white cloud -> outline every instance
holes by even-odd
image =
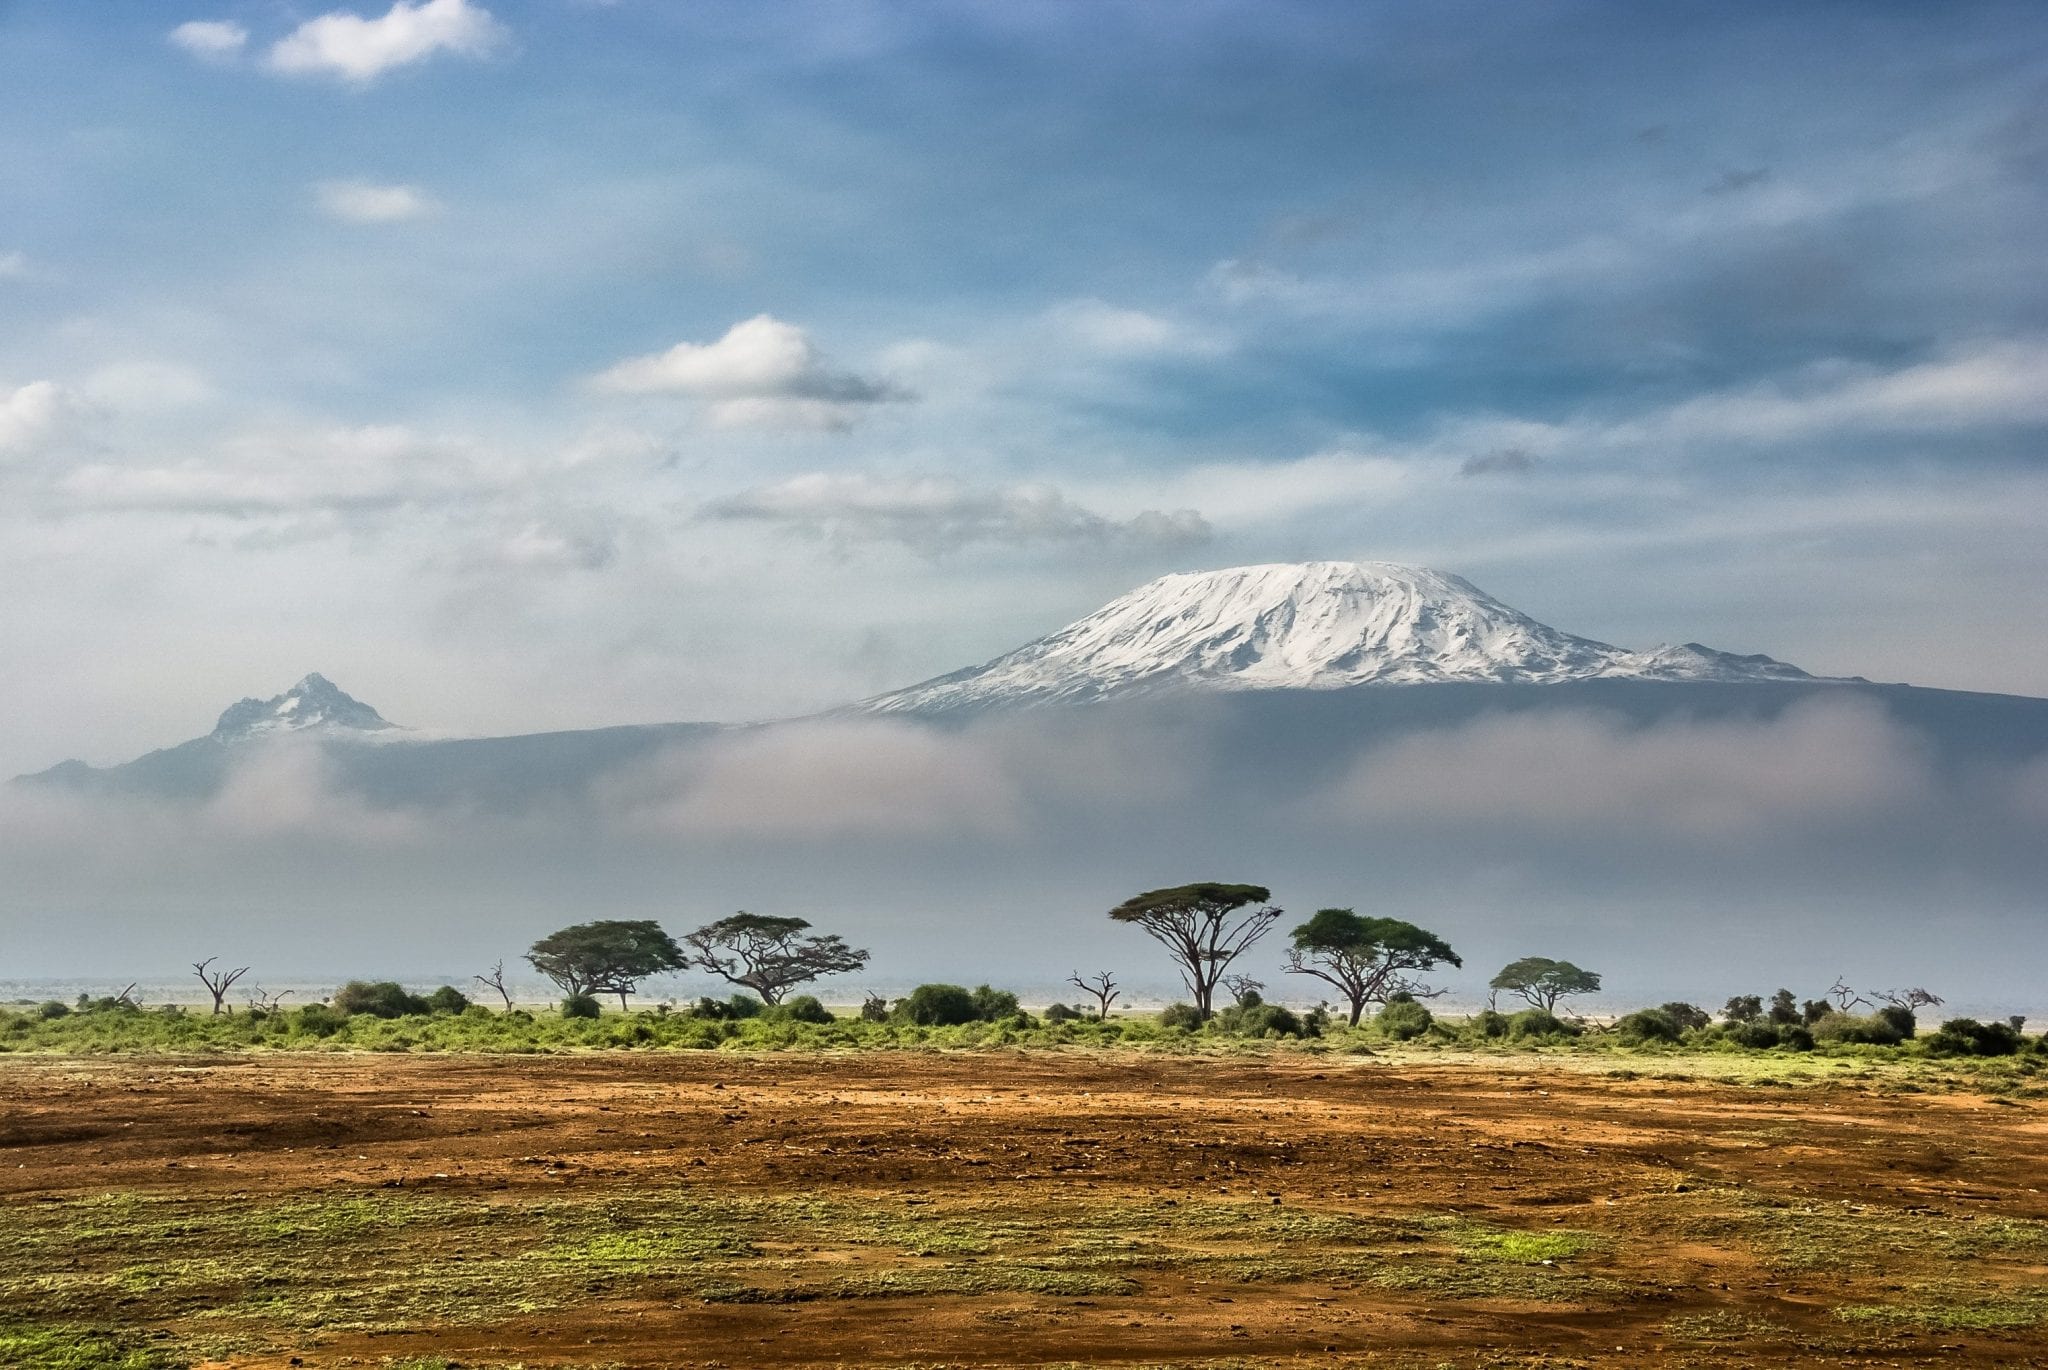
[[[995,756],[977,743],[952,739],[921,728],[884,722],[791,724],[770,730],[738,732],[699,752],[681,748],[604,789],[632,826],[653,832],[778,841],[840,837],[929,838],[1008,834],[1020,824],[1019,797]]]
[[[945,477],[890,478],[855,474],[811,473],[717,501],[705,511],[714,518],[765,523],[838,542],[895,542],[926,553],[938,553],[977,543],[1023,544],[1056,542],[1182,547],[1207,541],[1209,524],[1194,510],[1145,510],[1121,522],[1074,503],[1054,486],[1036,483],[999,487],[976,487]]]
[[[711,421],[722,426],[783,426],[845,428],[863,406],[910,398],[905,392],[883,381],[831,369],[804,329],[764,314],[735,324],[714,343],[681,342],[663,352],[625,359],[593,377],[592,385],[600,391],[623,395],[682,394],[709,401]]]
[[[1892,371],[1836,366],[1818,368],[1791,384],[1771,383],[1699,397],[1679,404],[1644,423],[1619,425],[1616,437],[1709,437],[1776,442],[1831,431],[1909,431],[1948,430],[2048,420],[2048,342],[2038,339],[2010,339],[1986,343]]]
[[[136,360],[109,364],[96,370],[81,383],[79,390],[90,402],[117,410],[148,411],[188,407],[211,400],[217,393],[209,379],[196,369],[180,364],[149,360]]]
[[[59,426],[70,403],[67,394],[54,382],[44,380],[31,382],[9,391],[0,391],[0,454],[29,450],[48,438]]]
[[[232,61],[244,50],[249,37],[248,31],[240,24],[230,21],[211,21],[196,20],[182,23],[169,32],[168,41],[192,55],[206,61],[223,62]]]
[[[1156,314],[1115,306],[1094,298],[1071,300],[1050,310],[1047,317],[1065,336],[1096,352],[1125,355],[1212,355],[1225,349],[1223,340],[1211,333]]]
[[[18,251],[0,252],[0,280],[26,280],[30,274],[29,263],[25,253]]]
[[[318,183],[314,189],[320,209],[328,216],[347,223],[369,225],[405,222],[429,216],[437,210],[435,202],[415,187],[401,184],[382,184],[359,180],[331,180]]]
[[[465,0],[423,0],[423,4],[400,0],[382,17],[373,19],[338,10],[305,22],[271,48],[266,62],[272,71],[287,75],[329,76],[362,86],[390,70],[420,62],[442,52],[473,58],[487,57],[505,42],[505,31],[488,11]]]
[[[1880,820],[1931,802],[1935,787],[1921,743],[1868,700],[1852,699],[1802,704],[1765,723],[1746,719],[1669,722],[1641,729],[1607,714],[1561,712],[1494,716],[1401,739],[1362,757],[1345,780],[1307,806],[1339,821],[1436,830],[1510,829],[1568,835],[1629,829],[1707,840],[1798,834]]]
[[[485,496],[513,484],[517,473],[508,465],[494,463],[465,444],[425,437],[397,425],[247,435],[220,446],[205,457],[148,465],[97,463],[76,468],[57,483],[57,494],[74,510],[148,510],[243,517],[316,512],[346,513],[453,503]]]

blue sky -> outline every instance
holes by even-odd
[[[121,756],[203,731],[221,706],[319,669],[404,723],[486,731],[805,711],[990,656],[1161,572],[1262,560],[1374,557],[1437,565],[1564,629],[1637,646],[1687,638],[1878,679],[2048,695],[2048,469],[2048,12],[2032,4],[685,4],[583,1],[0,4],[0,685],[0,771]]]

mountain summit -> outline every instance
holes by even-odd
[[[378,732],[394,728],[374,708],[352,697],[318,673],[310,673],[283,694],[267,699],[246,698],[230,706],[220,716],[210,737],[216,742],[231,743],[279,733],[307,731]]]
[[[942,712],[1002,704],[1082,701],[1135,692],[1189,687],[1214,690],[1315,689],[1450,682],[1549,683],[1598,678],[1732,682],[1811,679],[1804,671],[1764,656],[1737,656],[1693,644],[1637,653],[1551,628],[1488,596],[1461,577],[1391,562],[1318,562],[1251,566],[1161,577],[1057,632],[986,663],[871,699],[858,707],[871,712]]]

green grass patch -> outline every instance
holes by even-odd
[[[1911,1301],[1848,1305],[1836,1308],[1835,1317],[1855,1325],[1947,1332],[2003,1332],[2029,1330],[2048,1323],[2048,1288],[2026,1288],[1987,1294],[1980,1287],[1932,1286]]]

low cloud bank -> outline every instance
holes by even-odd
[[[373,804],[317,744],[254,749],[209,800],[180,804],[16,786],[0,794],[0,918],[10,975],[147,974],[229,947],[280,972],[348,974],[489,962],[563,922],[638,915],[687,926],[741,907],[800,913],[874,947],[892,982],[934,977],[1052,982],[1077,966],[1151,966],[1154,950],[1102,915],[1134,890],[1201,877],[1264,881],[1291,911],[1338,903],[1416,918],[1446,933],[1475,966],[1539,950],[1602,965],[1619,988],[1711,998],[1762,976],[1782,983],[1856,971],[1877,982],[1925,968],[2020,993],[2041,979],[2035,891],[2048,874],[2048,754],[1963,764],[1872,700],[1849,697],[1795,704],[1766,718],[1630,721],[1591,708],[1495,713],[1356,743],[1332,736],[1314,767],[1228,710],[1051,710],[949,727],[853,717],[730,731],[649,749],[576,783],[540,786],[520,805],[386,793]],[[1252,971],[1277,980],[1277,943]]]

